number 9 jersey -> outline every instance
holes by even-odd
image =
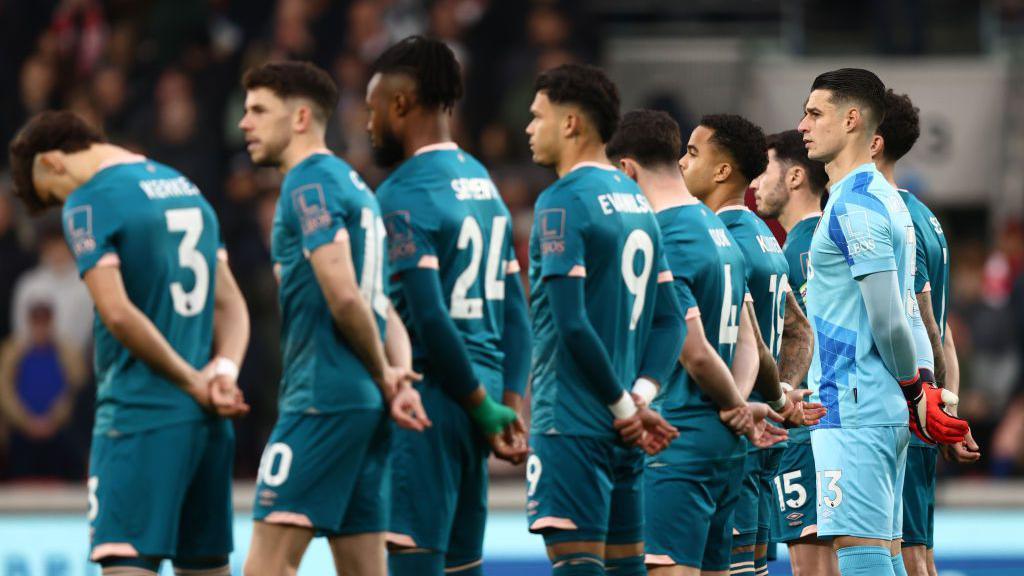
[[[211,348],[215,270],[220,252],[219,226],[215,213],[195,185],[175,169],[140,157],[135,161],[113,164],[102,169],[68,198],[61,212],[65,237],[75,257],[79,273],[83,276],[94,267],[109,265],[119,266],[128,298],[153,322],[174,350],[197,370],[208,362]],[[200,406],[178,386],[153,371],[119,342],[97,316],[94,325],[94,359],[98,390],[94,434],[115,432],[127,434],[205,418]]]
[[[584,374],[560,341],[546,290],[546,279],[557,276],[585,277],[585,299],[588,317],[609,354],[618,380],[627,390],[638,375],[651,327],[658,283],[672,278],[664,255],[660,230],[648,201],[634,182],[613,167],[583,162],[542,193],[535,206],[535,219],[530,245],[531,313],[534,331],[532,378],[533,409],[532,433],[617,438],[610,411],[584,380]]]

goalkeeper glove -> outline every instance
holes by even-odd
[[[958,402],[957,396],[949,391],[935,386],[931,370],[921,369],[912,379],[899,382],[908,405],[909,413],[909,425],[912,432],[923,441],[930,444],[954,444],[963,441],[970,429],[967,421],[950,415],[945,410],[946,405],[955,406]]]
[[[473,420],[486,436],[492,436],[500,433],[508,426],[516,421],[517,415],[513,409],[497,402],[489,396],[485,396],[483,401],[479,404],[469,409],[469,414]]]

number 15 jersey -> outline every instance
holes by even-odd
[[[430,335],[417,334],[404,297],[401,273],[414,268],[433,268],[438,270],[446,306],[464,342],[477,378],[492,398],[501,398],[504,385],[501,341],[504,328],[505,276],[520,271],[514,252],[510,214],[484,166],[453,143],[443,143],[425,147],[401,164],[377,189],[388,232],[391,269],[396,278],[392,285],[391,298],[409,330],[415,361],[427,360],[421,342]]]
[[[625,387],[631,386],[638,374],[652,323],[658,283],[673,280],[663,253],[661,234],[648,201],[634,182],[610,166],[587,163],[577,166],[542,193],[535,205],[535,218],[530,244],[530,301],[534,338],[532,374],[532,429],[534,434],[559,434],[615,438],[611,413],[585,382],[584,373],[565,348],[557,332],[547,292],[547,280],[555,276],[584,277],[586,313],[610,357],[617,379]]]

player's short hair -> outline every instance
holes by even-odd
[[[542,73],[537,79],[534,86],[535,92],[544,92],[553,103],[569,103],[577,105],[594,125],[598,132],[602,142],[608,142],[616,131],[619,121],[620,98],[616,86],[603,71],[595,66],[571,63],[562,65]]]
[[[265,87],[280,98],[299,97],[306,98],[313,102],[313,112],[323,123],[330,117],[337,105],[339,94],[335,83],[327,72],[308,62],[289,61],[267,63],[247,70],[242,79],[243,88],[247,91]]]
[[[893,162],[897,161],[909,152],[920,136],[920,126],[919,109],[914,106],[907,94],[898,95],[889,88],[885,93],[886,116],[875,132],[882,137],[884,141],[883,156],[888,160]]]
[[[676,166],[681,152],[681,137],[679,125],[670,115],[663,111],[644,109],[636,109],[623,114],[616,131],[606,145],[606,152],[609,158],[616,160],[627,157],[635,160],[642,166],[650,168],[666,166]]]
[[[767,150],[774,150],[776,156],[780,162],[790,166],[798,165],[805,169],[812,193],[819,196],[824,190],[828,181],[828,177],[822,162],[813,160],[808,157],[806,147],[803,141],[803,136],[798,130],[789,130],[767,136]]]
[[[373,73],[389,74],[394,73],[407,75],[415,81],[420,104],[429,109],[451,110],[459,99],[463,96],[463,82],[460,66],[451,48],[442,41],[414,34],[400,41],[389,48],[378,57],[373,66]]]
[[[872,72],[864,69],[854,68],[844,68],[823,73],[816,77],[812,84],[811,90],[829,90],[832,94],[830,101],[834,103],[838,102],[851,101],[868,111],[868,124],[872,131],[883,121],[886,113],[885,84]]]
[[[44,111],[32,117],[21,129],[9,145],[9,156],[14,192],[32,213],[36,213],[48,207],[39,197],[35,189],[32,176],[34,161],[37,154],[55,150],[71,153],[87,150],[93,144],[106,142],[106,138],[100,130],[86,122],[83,118],[70,111]]]
[[[746,180],[751,181],[765,171],[768,163],[766,138],[762,129],[747,119],[735,114],[713,114],[703,116],[700,121],[700,125],[714,131],[711,141],[726,151],[735,160],[735,166]]]

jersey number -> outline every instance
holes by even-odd
[[[361,226],[364,231],[364,251],[360,282],[360,291],[363,298],[379,316],[386,316],[388,304],[388,299],[384,293],[383,274],[386,230],[382,219],[369,208],[363,208],[361,214]]]
[[[468,297],[469,290],[478,280],[484,249],[483,233],[477,220],[470,215],[464,219],[457,241],[457,247],[460,251],[470,249],[470,262],[463,272],[457,277],[452,290],[450,302],[450,314],[453,319],[477,319],[483,317],[483,299],[478,297]],[[488,300],[503,300],[505,295],[503,247],[508,220],[507,216],[495,216],[492,221],[490,239],[488,249],[484,283],[484,297]]]
[[[628,291],[634,298],[630,316],[629,331],[635,330],[642,315],[646,298],[647,287],[653,267],[653,243],[649,235],[641,229],[635,229],[627,238],[623,248],[621,267],[622,276]],[[635,273],[634,262],[638,252],[644,256],[640,274]]]
[[[732,288],[731,265],[726,263],[723,267],[724,282],[723,301],[719,330],[719,344],[735,345],[738,339],[739,327],[738,306],[732,303]]]
[[[774,482],[781,512],[785,512],[787,507],[794,509],[802,507],[807,502],[807,491],[799,482],[802,475],[801,470],[795,470],[775,477]],[[796,496],[792,498],[786,498],[790,496]]]
[[[197,248],[203,229],[203,216],[200,208],[169,209],[165,213],[168,232],[185,232],[178,247],[178,262],[181,267],[190,269],[196,278],[191,291],[186,292],[181,282],[172,282],[170,288],[174,310],[182,316],[191,317],[200,314],[205,306],[209,288],[209,270],[207,260]]]
[[[786,274],[778,275],[773,273],[770,278],[769,292],[772,298],[772,326],[770,332],[771,338],[769,348],[773,356],[777,357],[779,353],[779,349],[784,328],[784,321],[786,294],[788,290],[788,280]]]

